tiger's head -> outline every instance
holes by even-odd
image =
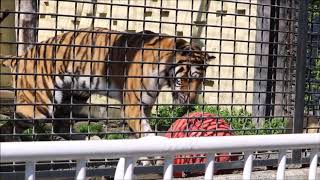
[[[215,58],[215,56],[211,56],[207,53],[201,50],[199,46],[195,44],[191,44],[186,41],[182,39],[176,39],[176,46],[175,57],[173,65],[170,71],[170,86],[172,90],[173,102],[175,104],[190,104],[195,103],[199,89],[204,79],[205,73],[207,67],[207,63]]]

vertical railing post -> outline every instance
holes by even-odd
[[[214,171],[214,165],[215,157],[215,153],[211,153],[213,154],[208,154],[207,157],[207,161],[206,166],[204,179],[207,180],[211,180],[213,179]]]
[[[318,157],[318,152],[319,150],[315,148],[311,150],[310,161],[309,173],[308,178],[310,180],[316,180],[317,175],[317,171]]]
[[[29,161],[31,162],[26,162],[25,167],[25,180],[35,180],[35,162]]]
[[[124,180],[129,180],[133,179],[134,169],[135,158],[129,157],[125,159],[125,167]]]
[[[114,177],[115,180],[122,180],[124,178],[125,172],[125,167],[126,159],[122,157],[122,158],[119,159],[116,169]]]
[[[277,175],[276,179],[279,180],[284,180],[285,178],[286,161],[286,150],[280,150],[279,155],[279,162],[277,170]]]
[[[305,90],[305,69],[307,53],[308,21],[308,0],[302,0],[300,1],[299,2],[299,12],[298,31],[297,52],[296,67],[296,71],[295,94],[295,110],[293,122],[293,133],[302,133],[303,131],[304,109],[305,100],[304,102]],[[293,162],[296,163],[300,163],[301,159],[301,150],[294,150],[293,153]]]
[[[173,157],[169,156],[167,157],[165,157],[164,164],[164,172],[163,179],[166,180],[171,180],[173,175]]]
[[[76,169],[76,175],[75,180],[85,180],[86,178],[86,160],[77,160]]]
[[[244,157],[244,163],[243,176],[243,180],[247,180],[251,179],[252,168],[253,164],[253,152],[247,151],[249,152],[245,152]]]

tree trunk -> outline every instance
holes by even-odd
[[[37,12],[37,1],[35,0],[15,0],[15,6],[16,12],[21,12],[18,14],[16,14],[15,27],[22,28],[16,30],[17,36],[16,34],[17,39],[17,43],[18,55],[22,55],[28,48],[32,46],[32,44],[27,44],[29,43],[36,42],[36,38],[37,36],[35,28],[37,27],[37,15],[33,14],[31,14]],[[19,43],[23,43],[24,44],[19,44]]]

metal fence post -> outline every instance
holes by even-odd
[[[305,90],[305,69],[307,49],[308,25],[308,7],[309,1],[307,0],[301,0],[299,3],[299,10],[298,33],[297,51],[296,70],[296,76],[295,99],[295,110],[293,124],[293,133],[302,133],[303,131],[304,108],[305,100],[304,102]],[[295,163],[299,163],[301,159],[301,150],[297,150],[293,152],[293,162]]]

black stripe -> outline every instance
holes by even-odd
[[[63,60],[66,60],[67,59],[66,56],[69,55],[68,59],[71,59],[70,54],[72,48],[73,48],[75,47],[71,45],[72,41],[75,39],[76,35],[76,33],[74,32],[69,33],[72,34],[69,36],[71,36],[68,42],[69,43],[65,43],[71,46],[67,46],[63,56]],[[65,66],[66,68],[68,65],[69,61],[64,61],[63,63]],[[60,41],[60,44],[63,44],[63,41]],[[60,52],[59,50],[58,54]]]
[[[97,82],[95,88],[96,89],[100,88],[99,87],[100,82],[100,78],[97,78]]]
[[[184,67],[179,67],[179,66],[176,68],[181,68],[176,72],[175,73],[175,78],[176,76],[176,75],[183,71],[184,69]]]
[[[68,35],[69,34],[73,32],[69,32],[64,34],[63,34],[60,39],[57,43],[58,44],[62,44],[62,41],[63,43],[65,39]],[[62,46],[57,46],[59,47],[55,50],[58,52],[59,52],[61,47],[64,47]],[[53,40],[57,39],[57,37],[51,39],[53,39]]]
[[[133,92],[134,95],[137,100],[138,100],[139,102],[141,97],[137,95],[137,93],[141,94],[138,92]]]
[[[145,91],[147,95],[153,98],[155,98],[158,96],[156,95],[155,97],[151,94],[149,93],[152,93],[146,90],[148,90],[142,80],[142,87],[147,91]]]
[[[84,81],[81,85],[82,88],[85,89],[86,89],[86,81]],[[89,86],[89,88],[90,88],[90,87]]]

